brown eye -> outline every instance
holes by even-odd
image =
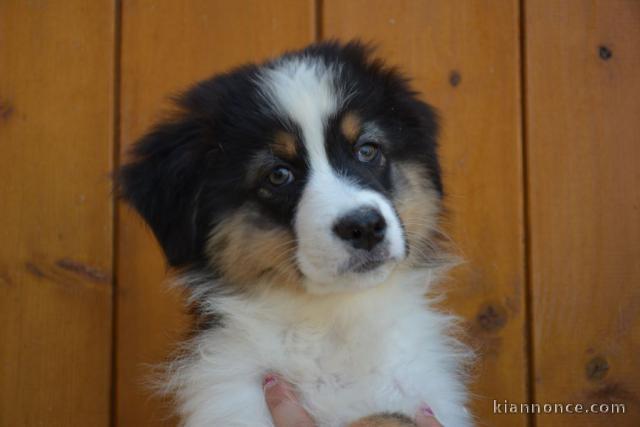
[[[369,143],[365,143],[356,148],[356,155],[357,159],[361,162],[370,162],[374,160],[378,157],[379,151],[378,147],[376,145]]]
[[[287,168],[282,166],[278,166],[272,170],[268,177],[269,181],[273,186],[278,187],[288,184],[293,181],[293,175],[291,171]]]

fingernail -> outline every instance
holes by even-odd
[[[420,407],[421,412],[425,415],[430,417],[434,417],[435,415],[431,408],[428,405],[424,404]]]
[[[268,374],[264,377],[263,382],[263,389],[268,389],[274,386],[278,381],[276,376],[272,374]]]

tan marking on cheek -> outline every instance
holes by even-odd
[[[208,245],[208,253],[211,261],[221,272],[228,283],[241,289],[248,290],[260,284],[280,286],[295,289],[299,288],[301,280],[301,275],[295,263],[295,252],[297,247],[294,236],[290,231],[275,225],[271,227],[257,227],[251,215],[258,215],[246,208],[239,211],[218,225],[209,240]]]
[[[398,165],[398,173],[402,176],[396,181],[397,193],[395,200],[396,208],[404,226],[410,249],[409,262],[416,261],[422,256],[427,255],[433,249],[429,240],[437,226],[441,204],[436,190],[431,187],[423,169],[416,165]]]
[[[273,152],[277,155],[289,159],[294,159],[297,155],[297,146],[295,137],[291,134],[283,131],[278,131],[275,136],[273,142],[271,145]]]
[[[360,118],[356,114],[352,112],[347,112],[344,116],[341,122],[340,127],[342,133],[349,142],[349,143],[354,144],[360,134],[362,125]]]

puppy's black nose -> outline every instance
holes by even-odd
[[[386,222],[378,210],[373,208],[361,208],[347,214],[338,220],[333,228],[334,233],[342,239],[348,242],[355,248],[369,251],[377,244],[385,238]]]

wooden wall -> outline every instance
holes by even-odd
[[[43,425],[175,426],[168,404],[154,397],[144,385],[153,364],[164,360],[188,325],[179,296],[162,284],[168,273],[156,243],[139,218],[123,205],[114,209],[108,172],[126,159],[126,150],[166,109],[168,96],[211,74],[248,61],[258,61],[322,38],[376,40],[381,56],[405,69],[426,99],[438,108],[443,120],[442,155],[450,216],[445,224],[467,262],[454,272],[447,307],[465,318],[469,342],[480,352],[473,383],[473,411],[482,426],[635,426],[640,424],[640,129],[640,2],[633,0],[233,0],[148,0],[44,1],[0,0],[0,353],[0,426]],[[623,402],[628,406],[626,415],[494,415],[493,400],[500,402]]]
[[[526,136],[532,326],[533,396],[537,401],[627,402],[631,417],[582,416],[583,425],[639,426],[640,419],[640,125],[640,2],[631,0],[565,1],[546,0],[525,3],[526,57]],[[567,426],[566,417],[546,416],[540,426]]]
[[[112,380],[113,228],[113,204],[108,176],[113,167],[114,131],[114,86],[115,7],[111,1],[87,2],[81,0],[70,0],[53,4],[42,2],[0,1],[0,353],[0,426],[84,425],[107,426],[109,422]]]

